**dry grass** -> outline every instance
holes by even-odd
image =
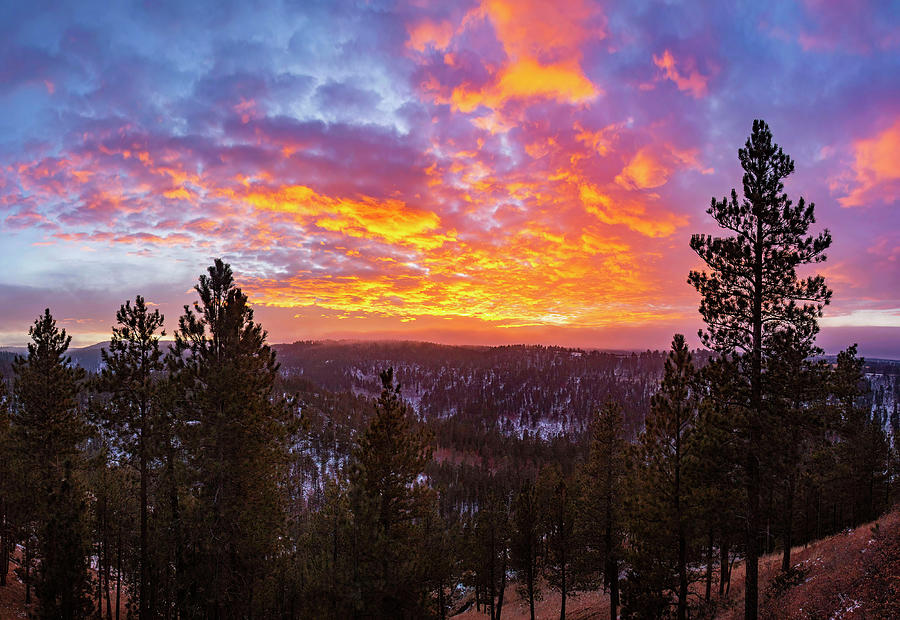
[[[771,585],[781,570],[781,553],[761,557],[759,565],[760,585],[760,617],[789,620],[836,619],[900,619],[900,511],[895,511],[877,520],[877,534],[874,522],[812,543],[805,547],[792,548],[792,565],[805,573],[799,584],[776,593]],[[730,597],[720,602],[720,613],[715,617],[721,620],[736,620],[743,618],[744,578],[744,564],[736,564],[733,570]]]
[[[573,620],[606,620],[609,616],[609,596],[601,592],[591,591],[567,596],[567,609],[566,618]],[[523,598],[518,595],[516,584],[507,585],[505,592],[502,619],[521,620],[530,619],[530,612],[527,597]],[[535,620],[558,620],[561,601],[561,594],[557,591],[548,589],[545,584],[541,584],[542,598],[535,601]],[[474,607],[463,613],[453,616],[454,620],[483,620],[489,617],[489,612],[476,612]]]
[[[870,524],[792,550],[792,563],[805,572],[798,584],[775,594],[771,583],[780,574],[781,560],[780,552],[760,558],[760,618],[786,620],[900,620],[900,511],[895,511]],[[609,597],[601,592],[587,592],[567,599],[567,617],[573,620],[604,619],[609,615]],[[733,568],[730,593],[726,599],[714,601],[719,612],[714,616],[720,620],[736,620],[743,618],[744,566],[737,562]],[[528,602],[517,595],[515,583],[506,589],[503,619],[518,620],[529,618]],[[544,599],[536,603],[536,617],[540,619],[559,619],[560,594],[544,589]],[[489,615],[471,609],[456,616],[454,620],[482,620]],[[695,595],[700,595],[705,585],[697,582],[692,588]]]
[[[10,562],[7,577],[7,585],[0,588],[0,620],[14,620],[27,617],[25,603],[25,587],[14,571],[17,566],[16,562]],[[122,619],[127,618],[127,593],[123,587],[119,612]],[[110,590],[114,602],[116,596],[115,587]],[[104,619],[106,616],[106,601],[104,597],[103,606]],[[92,578],[96,578],[95,572],[91,570]],[[32,590],[32,601],[34,601],[34,594]],[[115,608],[112,613],[115,614]]]
[[[18,579],[12,569],[15,565],[11,563],[10,570],[7,575],[7,585],[0,588],[0,620],[9,620],[26,617],[24,604],[25,594],[25,587]]]

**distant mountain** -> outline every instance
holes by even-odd
[[[273,345],[285,377],[302,377],[333,393],[349,392],[358,396],[377,397],[381,388],[379,372],[393,366],[404,397],[424,419],[459,417],[493,426],[508,434],[530,433],[547,437],[562,433],[583,431],[592,412],[610,397],[625,405],[627,429],[632,435],[640,429],[662,372],[666,351],[623,352],[530,345],[502,346],[457,346],[411,341],[303,341]],[[868,359],[864,369],[871,388],[868,397],[872,408],[883,415],[886,429],[894,436],[900,427],[900,360]],[[72,361],[91,372],[101,368],[101,350],[108,342],[69,350]],[[24,349],[0,348],[0,373],[7,374],[14,355],[24,353]],[[697,350],[694,360],[703,365],[711,354]]]
[[[662,372],[666,351],[617,352],[546,346],[452,346],[418,342],[387,341],[383,342],[303,341],[275,346],[285,376],[301,376],[330,391],[374,397],[380,392],[379,371],[393,366],[405,399],[425,418],[461,417],[479,419],[509,433],[531,432],[550,437],[559,432],[582,432],[592,412],[610,397],[624,404],[628,431],[635,434],[641,427]],[[900,427],[900,360],[867,360],[864,370],[871,386],[867,397],[872,408],[882,414],[887,431],[895,435]],[[702,365],[711,357],[708,351],[695,351],[695,362]]]

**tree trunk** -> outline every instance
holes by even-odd
[[[109,543],[108,528],[104,524],[104,559],[105,563],[104,567],[106,603],[107,611],[107,618],[112,619],[111,586],[111,562],[109,550]]]
[[[0,587],[7,586],[7,575],[9,567],[9,559],[10,553],[9,549],[10,541],[10,536],[8,532],[8,522],[5,511],[5,502],[0,501]]]
[[[723,538],[721,542],[720,553],[720,571],[719,594],[720,599],[725,595],[725,590],[726,582],[729,578],[729,566],[730,542],[727,533],[723,531]]]
[[[121,527],[118,532],[117,543],[116,577],[116,603],[115,616],[116,620],[120,620],[121,592],[121,582],[122,560],[122,550]]]
[[[610,590],[610,614],[611,620],[617,620],[618,596],[618,564],[612,549],[612,539],[611,506],[609,501],[607,501],[606,518],[606,529],[604,535],[606,554],[604,571],[606,581],[608,582]]]
[[[441,620],[446,620],[446,609],[444,589],[444,585],[442,580],[439,580],[438,589],[438,594],[439,616]]]
[[[501,618],[504,596],[506,585],[507,559],[507,552],[505,548],[502,553],[501,572],[501,580],[497,606],[497,616],[498,620]]]
[[[708,604],[711,598],[711,589],[713,569],[713,551],[714,533],[712,528],[710,528],[709,533],[707,552],[707,564],[706,577],[705,600]]]
[[[686,620],[687,612],[687,607],[688,585],[686,563],[686,541],[684,533],[679,533],[678,544],[679,580],[679,592],[677,610],[677,616],[678,620]]]
[[[139,577],[140,581],[139,590],[139,620],[149,620],[150,616],[149,603],[148,571],[149,559],[148,518],[148,480],[146,450],[144,434],[145,421],[142,413],[142,423],[139,441],[140,477],[140,558]]]
[[[182,590],[181,577],[183,573],[183,559],[177,482],[175,470],[175,459],[174,448],[169,441],[166,467],[169,480],[169,499],[171,524],[170,533],[173,546],[171,550],[174,556],[174,573],[172,577],[173,593],[173,605],[174,617],[178,619],[182,605]]]
[[[793,522],[793,509],[795,486],[795,475],[793,471],[788,477],[786,503],[783,528],[784,528],[784,548],[782,562],[782,572],[788,572],[791,567],[791,550],[793,542],[792,536]]]
[[[0,587],[3,587],[7,585],[7,574],[9,567],[9,560],[8,537],[6,534],[6,529],[4,525],[3,528],[0,532]]]
[[[675,448],[675,473],[675,486],[674,490],[675,498],[675,510],[678,527],[678,561],[679,587],[677,609],[677,620],[686,620],[688,588],[686,561],[686,538],[681,506],[681,470],[680,466],[681,454],[681,409],[679,405],[676,421]]]
[[[498,617],[495,612],[496,583],[495,566],[496,553],[495,544],[495,529],[493,523],[491,523],[490,536],[490,542],[489,583],[489,596],[490,616],[491,620],[498,620]]]
[[[751,370],[751,393],[748,429],[749,433],[746,459],[747,518],[745,572],[745,620],[756,620],[758,616],[758,569],[760,520],[759,509],[760,476],[758,460],[762,411],[762,299],[764,283],[763,278],[763,221],[759,213],[753,213],[756,217],[756,234],[754,242],[754,267],[753,290]]]
[[[530,619],[535,620],[534,595],[534,561],[532,556],[528,559],[530,564],[527,573],[527,586],[529,599],[530,613]]]
[[[28,607],[31,603],[31,552],[30,535],[27,535],[25,540],[24,551],[25,573],[25,584],[26,588],[25,593],[25,605]]]
[[[564,560],[562,565],[561,586],[561,599],[560,620],[565,620],[566,606],[566,600],[567,590],[566,577],[565,562]]]
[[[745,576],[745,620],[756,620],[758,616],[758,568],[759,546],[759,476],[758,463],[753,450],[747,453],[746,465],[748,472],[747,490],[748,496],[748,513],[746,537]]]
[[[97,546],[97,579],[96,602],[96,617],[102,620],[103,616],[103,545],[102,540],[99,540]]]

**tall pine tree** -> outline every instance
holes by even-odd
[[[536,489],[531,480],[525,480],[514,499],[512,509],[512,533],[510,541],[510,553],[511,565],[518,578],[520,595],[528,600],[531,620],[535,620],[535,607],[534,602],[539,593],[538,575],[540,566],[541,524],[540,504]]]
[[[278,552],[284,524],[284,507],[280,490],[285,475],[288,443],[294,422],[282,400],[273,391],[278,368],[275,353],[266,342],[266,333],[254,318],[246,295],[236,286],[230,266],[218,258],[195,287],[200,299],[180,317],[174,348],[167,360],[179,390],[184,440],[191,472],[193,500],[184,521],[191,523],[188,568],[194,574],[184,575],[193,588],[185,595],[184,612],[213,618],[250,616],[271,602],[273,558]]]
[[[545,526],[547,555],[544,565],[544,573],[549,586],[558,590],[561,595],[560,619],[565,620],[567,598],[572,588],[574,567],[577,557],[575,541],[575,502],[578,490],[573,489],[573,482],[571,478],[564,476],[558,464],[554,463],[542,469],[538,479],[538,489],[542,500]]]
[[[376,403],[374,416],[353,451],[350,475],[350,504],[354,520],[359,614],[377,618],[417,618],[426,615],[429,608],[429,585],[424,564],[426,537],[422,524],[434,509],[434,496],[421,476],[432,454],[429,434],[414,427],[407,407],[400,395],[400,386],[394,383],[393,368],[381,373],[383,391]]]
[[[619,604],[619,573],[623,555],[624,523],[622,486],[626,471],[628,444],[624,436],[624,412],[618,403],[609,400],[599,411],[590,428],[590,441],[588,458],[582,470],[582,480],[576,525],[576,536],[579,540],[581,581],[591,584],[593,575],[600,575],[610,594],[610,619],[617,620]]]
[[[745,442],[746,536],[745,619],[755,619],[758,614],[758,560],[760,553],[759,537],[762,523],[760,507],[760,460],[766,438],[762,436],[768,403],[763,392],[763,373],[775,333],[790,327],[809,332],[832,295],[821,275],[800,279],[796,270],[800,266],[825,260],[824,252],[830,246],[831,236],[827,230],[816,237],[807,234],[814,221],[814,205],[801,198],[795,206],[784,191],[783,180],[794,171],[794,163],[772,139],[772,134],[766,122],[756,120],[745,146],[737,152],[744,172],[742,200],[733,189],[730,198],[712,199],[708,212],[730,236],[720,237],[698,234],[692,236],[690,246],[706,264],[710,271],[691,271],[689,281],[701,294],[700,312],[708,328],[700,333],[703,344],[721,353],[742,355],[749,387],[749,398],[743,428]]]
[[[78,475],[81,455],[78,446],[87,438],[87,427],[79,410],[78,400],[84,373],[73,365],[66,353],[72,338],[58,328],[48,308],[29,330],[30,340],[27,357],[17,357],[14,363],[14,404],[11,417],[11,427],[23,464],[19,481],[21,497],[30,497],[31,507],[25,515],[27,529],[37,535],[35,586],[40,617],[69,619],[82,618],[90,609],[88,565],[89,549],[86,520],[86,501]]]
[[[138,294],[133,305],[128,301],[122,305],[116,315],[118,325],[113,328],[109,349],[102,349],[101,354],[104,365],[99,381],[100,389],[111,394],[111,406],[105,423],[112,430],[123,453],[132,456],[139,478],[139,498],[138,608],[140,620],[146,620],[151,616],[149,516],[149,502],[150,462],[152,451],[153,416],[157,414],[159,401],[157,393],[160,372],[164,367],[159,341],[162,335],[163,316],[156,310],[150,311],[143,297]]]
[[[690,579],[688,561],[694,535],[693,527],[697,519],[697,480],[690,463],[691,458],[695,458],[693,436],[697,426],[698,400],[695,388],[696,370],[683,335],[676,334],[666,361],[663,380],[651,403],[651,410],[636,448],[629,515],[632,537],[632,560],[626,599],[626,605],[632,618],[666,612],[670,599],[675,598],[676,617],[680,620],[687,618],[688,592]]]

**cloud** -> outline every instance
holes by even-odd
[[[741,179],[733,151],[744,142],[751,118],[764,115],[796,158],[804,195],[840,197],[816,207],[820,223],[838,231],[828,265],[837,292],[833,310],[842,314],[899,307],[887,289],[896,289],[896,217],[897,105],[897,55],[884,52],[885,12],[873,3],[843,31],[831,3],[778,12],[764,2],[737,11],[670,2],[649,10],[640,3],[468,0],[464,3],[289,3],[251,7],[230,3],[99,7],[88,3],[48,13],[23,3],[0,26],[0,79],[6,87],[0,105],[0,210],[2,285],[31,286],[46,280],[90,296],[102,281],[116,300],[133,295],[151,273],[175,292],[159,301],[175,316],[191,283],[215,255],[229,260],[276,339],[331,333],[459,334],[472,329],[476,340],[591,334],[591,339],[639,325],[649,335],[697,320],[697,297],[684,280],[695,259],[687,244],[689,232],[718,232],[705,213],[710,194],[726,191]],[[773,14],[789,37],[760,40],[754,25]],[[844,135],[864,136],[850,146],[847,171],[835,174]],[[836,45],[798,45],[797,34],[831,36]],[[73,321],[112,315],[88,304],[70,316]],[[873,40],[862,63],[849,44],[869,37]],[[859,133],[867,118],[890,119],[868,135]],[[865,219],[837,206],[873,205]]]
[[[891,125],[871,137],[854,141],[852,146],[854,159],[850,173],[843,176],[849,193],[839,198],[840,204],[845,207],[865,206],[874,203],[894,203],[900,196],[900,126],[900,118]],[[840,178],[834,184],[835,188],[841,188]]]
[[[653,54],[653,61],[656,66],[663,71],[663,76],[667,79],[675,83],[679,90],[688,93],[693,97],[698,99],[706,96],[708,91],[707,85],[709,77],[703,75],[693,68],[686,69],[686,72],[679,71],[675,58],[667,48],[661,55]]]
[[[323,110],[332,110],[336,109],[365,114],[378,106],[382,98],[376,92],[360,88],[351,84],[334,81],[330,81],[319,86],[316,91],[315,98],[317,105]]]
[[[424,52],[426,44],[438,42],[440,50],[451,49],[450,40],[489,23],[502,50],[502,56],[485,63],[486,75],[476,75],[474,80],[464,78],[450,89],[450,95],[443,94],[444,89],[432,82],[441,79],[435,74],[431,75],[432,84],[426,88],[434,91],[439,101],[450,103],[460,112],[470,113],[483,107],[500,111],[510,102],[548,99],[577,105],[596,99],[603,91],[585,75],[581,63],[583,56],[582,45],[590,38],[601,39],[605,36],[604,19],[590,3],[578,1],[561,8],[536,0],[513,2],[506,0],[486,0],[466,14],[459,27],[451,34],[445,23],[439,28],[429,21],[417,23],[410,32],[409,47]],[[457,66],[460,58],[452,53],[444,56],[445,65]]]
[[[425,52],[429,47],[435,50],[442,51],[447,49],[454,34],[454,27],[452,23],[446,20],[438,22],[433,21],[429,19],[424,19],[421,21],[410,25],[408,29],[408,35],[407,46],[413,50],[420,52]]]

